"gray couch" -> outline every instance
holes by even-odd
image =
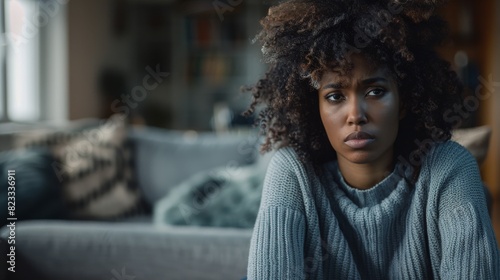
[[[90,280],[95,279],[110,280],[197,279],[242,279],[246,273],[247,260],[252,228],[232,228],[185,226],[171,226],[154,224],[151,215],[126,218],[116,221],[34,220],[17,221],[15,231],[15,274],[2,269],[0,276],[4,279],[53,279],[69,280],[73,279]],[[193,174],[208,169],[229,164],[243,166],[253,164],[257,158],[255,133],[219,136],[211,133],[201,133],[194,137],[186,137],[186,133],[149,128],[137,128],[128,130],[127,138],[133,143],[137,183],[143,191],[145,198],[153,205],[167,195],[173,188]],[[9,229],[5,227],[0,231],[1,263],[5,264],[10,245],[8,243]]]
[[[76,279],[87,280],[100,279],[104,280],[205,279],[242,279],[246,273],[247,260],[252,228],[199,227],[195,226],[168,226],[162,223],[163,216],[154,214],[154,220],[152,215],[130,217],[126,219],[110,222],[63,220],[33,220],[17,221],[15,231],[15,273],[7,272],[3,264],[0,279],[32,279],[69,280]],[[185,133],[148,128],[139,128],[128,131],[127,137],[134,146],[134,159],[137,183],[143,192],[146,199],[155,209],[163,209],[170,193],[174,194],[174,189],[194,175],[216,167],[233,166],[247,167],[256,164],[257,155],[255,133],[236,135],[217,136],[211,133],[203,133],[187,137]],[[0,263],[7,264],[9,229],[5,227],[0,231]],[[486,147],[489,134],[473,131],[472,135],[481,136],[480,147]],[[0,148],[8,147],[8,141],[1,135],[4,130],[0,130]],[[466,145],[481,163],[480,157],[486,152],[478,152]]]
[[[157,228],[148,223],[124,223],[53,221],[25,221],[17,223],[16,232],[16,273],[2,271],[11,277],[3,279],[52,279],[71,280],[114,279],[118,280],[133,279],[240,279],[245,275],[251,231],[247,229],[199,228],[185,227]],[[7,231],[4,228],[0,242],[5,248]],[[3,247],[1,257],[6,258],[6,251]],[[6,263],[5,259],[1,259],[2,264]]]

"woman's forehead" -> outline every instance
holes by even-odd
[[[328,70],[328,69],[323,72],[320,81],[334,81],[339,84],[346,86],[352,84],[353,82],[360,81],[376,77],[380,77],[385,78],[389,80],[392,79],[392,75],[386,66],[382,65],[371,64],[363,63],[354,63],[352,68],[344,69],[339,67]]]

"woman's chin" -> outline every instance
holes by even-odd
[[[350,162],[357,164],[367,164],[375,161],[376,157],[372,151],[360,150],[358,151],[350,152],[348,156],[343,157],[345,158]]]

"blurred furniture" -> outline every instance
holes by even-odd
[[[141,279],[184,279],[241,279],[246,273],[247,261],[251,235],[251,229],[176,227],[168,228],[156,228],[150,223],[131,222],[125,223],[61,221],[20,221],[16,227],[16,273],[7,272],[10,279],[64,280]],[[6,243],[7,230],[4,228],[0,242],[2,249],[1,261],[5,264],[8,245]]]
[[[66,219],[36,220],[17,221],[15,231],[15,273],[7,273],[8,279],[59,279],[63,280],[80,279],[84,280],[101,279],[240,279],[245,276],[251,232],[251,228],[236,228],[181,226],[158,226],[153,224],[150,208],[128,214],[126,207],[123,213],[104,217],[102,213],[112,213],[101,207],[102,212],[92,214],[91,209],[96,206],[91,203],[83,218],[81,208],[75,209],[69,207]],[[123,141],[117,141],[121,145],[126,145],[132,152],[131,165],[134,169],[134,178],[128,181],[129,185],[134,184],[140,189],[140,196],[137,200],[152,206],[182,181],[197,172],[223,166],[242,167],[255,163],[257,153],[255,133],[224,134],[171,131],[147,127],[131,127],[126,129]],[[78,146],[78,137],[87,134],[73,127],[58,131],[52,126],[49,130],[52,138],[56,134],[59,140],[50,139],[43,132],[24,134],[18,130],[0,135],[5,150],[9,143],[14,146],[23,138],[45,138],[43,142],[53,153]],[[11,245],[7,244],[10,231],[5,226],[0,233],[1,261],[6,264],[6,255]],[[99,170],[94,166],[89,169],[106,180],[108,175],[99,174]],[[110,138],[115,141],[120,132],[113,128]],[[101,165],[103,170],[108,170],[113,162]],[[95,121],[91,121],[92,125],[87,122],[83,128],[95,127]],[[74,187],[74,180],[60,188]],[[103,139],[107,137],[105,128],[100,128]],[[17,185],[18,195],[25,186]],[[80,132],[67,135],[63,134],[71,130]],[[97,151],[104,154],[111,150],[105,149]],[[85,157],[95,156],[91,150]],[[17,166],[18,177],[22,167]],[[110,199],[103,203],[115,203]],[[82,169],[78,173],[89,173]],[[79,180],[87,180],[82,175]],[[117,204],[111,208],[122,207]],[[121,190],[118,185],[114,189]]]
[[[66,219],[16,221],[15,231],[15,273],[8,272],[9,279],[52,279],[56,280],[131,279],[241,279],[246,275],[247,258],[252,231],[251,227],[235,228],[225,223],[225,227],[182,225],[165,225],[162,214],[155,216],[155,222],[149,208],[134,212],[129,211],[130,206],[120,204],[108,197],[92,194],[93,202],[86,199],[75,208],[69,207]],[[162,212],[170,194],[178,193],[199,174],[213,174],[209,170],[231,170],[230,175],[237,167],[242,175],[261,160],[257,157],[255,132],[238,134],[224,134],[172,131],[147,127],[125,127],[100,124],[97,128],[101,135],[93,146],[95,150],[89,149],[83,158],[96,163],[94,158],[115,150],[121,151],[112,155],[119,156],[131,149],[130,166],[117,160],[99,164],[100,169],[80,159],[80,163],[77,180],[86,180],[86,177],[101,176],[101,181],[119,182],[115,187],[104,184],[109,188],[126,191],[138,197],[120,196],[122,200],[131,201],[133,210],[144,203]],[[45,133],[39,132],[21,136],[21,132],[0,135],[4,144],[10,136],[12,146],[14,142],[35,143],[43,143],[56,155],[62,151],[84,147],[79,138],[83,135],[89,135],[96,127],[94,121],[83,125],[70,135],[64,133],[76,129],[65,127],[64,131]],[[487,127],[458,132],[458,140],[468,147],[480,162],[486,153],[490,131]],[[7,226],[0,231],[0,262],[6,263],[11,244],[7,244],[10,230]],[[118,172],[120,179],[106,171],[114,166],[123,169],[131,167],[134,173],[130,178]],[[62,181],[61,189],[73,187],[76,180]],[[185,210],[191,214],[199,201],[192,201]],[[207,207],[196,209],[205,214],[213,209]],[[97,180],[93,180],[80,187],[87,187]],[[244,201],[239,200],[237,206],[245,205]],[[121,150],[111,144],[122,145]],[[121,188],[124,182],[128,185],[126,189]],[[226,211],[237,213],[233,208]],[[57,161],[64,162],[65,156]],[[92,212],[92,208],[101,210]],[[255,191],[260,195],[258,187]]]

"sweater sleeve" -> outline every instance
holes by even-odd
[[[500,279],[500,260],[498,246],[487,209],[486,200],[477,164],[475,160],[467,150],[458,144],[451,141],[442,145],[435,155],[432,166],[435,177],[430,183],[434,185],[437,181],[439,189],[438,208],[438,222],[441,239],[441,258],[440,273],[441,279]]]
[[[305,217],[301,208],[302,203],[298,178],[294,168],[297,162],[290,160],[291,152],[286,150],[279,150],[274,156],[269,165],[264,182],[261,204],[251,240],[247,276],[249,280],[259,279],[257,280],[304,279],[304,261]]]

